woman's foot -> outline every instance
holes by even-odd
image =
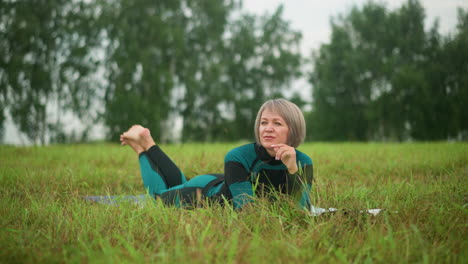
[[[142,152],[146,150],[139,144],[139,133],[145,128],[139,125],[134,125],[127,131],[120,135],[121,146],[122,145],[128,145],[138,154],[142,153]]]
[[[137,141],[139,141],[140,137],[140,133],[146,129],[140,125],[134,125],[126,132],[125,132],[121,135],[121,139]]]
[[[129,145],[139,154],[144,151],[148,150],[148,149],[156,144],[151,136],[149,129],[145,128],[140,125],[133,125],[128,131],[124,133],[120,136],[120,140],[122,145]]]
[[[146,150],[147,150],[156,144],[152,137],[148,128],[144,128],[144,129],[140,131],[139,136],[139,144]]]
[[[138,155],[145,151],[145,150],[138,142],[131,140],[125,140],[125,138],[122,142],[122,145],[129,145]]]

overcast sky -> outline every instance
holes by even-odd
[[[353,6],[360,7],[369,0],[243,0],[243,9],[256,14],[273,13],[281,3],[284,7],[283,18],[290,21],[293,29],[301,31],[303,35],[302,44],[301,48],[303,55],[309,55],[312,49],[316,50],[323,43],[328,42],[330,34],[330,27],[329,22],[331,17],[340,14],[345,14]],[[439,18],[439,31],[444,35],[454,30],[457,22],[457,7],[468,8],[468,0],[419,0],[426,12],[426,29],[430,28],[434,22],[435,18]],[[381,1],[377,0],[373,2],[384,3],[391,11],[401,6],[407,0],[393,0]]]

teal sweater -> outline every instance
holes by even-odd
[[[313,176],[313,166],[311,158],[301,151],[296,150],[296,158],[299,171],[293,175],[289,174],[287,168],[280,160],[276,160],[268,154],[265,148],[255,143],[251,143],[236,148],[227,153],[225,157],[224,177],[227,188],[230,193],[234,207],[239,208],[251,201],[255,191],[256,195],[267,194],[272,190],[291,195],[297,199],[299,205],[306,209],[310,208],[310,199],[309,195],[311,188]]]

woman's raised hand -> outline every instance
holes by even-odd
[[[286,167],[288,168],[288,173],[292,174],[296,173],[298,170],[296,159],[296,152],[295,148],[285,144],[273,144],[275,145],[271,145],[271,146],[276,153],[275,158],[277,160],[281,160]]]

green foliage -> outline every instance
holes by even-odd
[[[289,23],[282,18],[282,7],[279,7],[274,14],[259,17],[241,13],[239,17],[231,21],[224,32],[225,36],[219,50],[209,53],[211,65],[206,68],[195,65],[194,74],[199,76],[199,82],[193,81],[194,89],[188,89],[183,100],[185,107],[182,112],[184,118],[183,139],[203,141],[212,140],[229,140],[252,139],[253,125],[257,110],[267,98],[283,97],[283,93],[288,89],[292,80],[300,75],[300,68],[302,61],[298,47],[301,35],[290,28]]]
[[[241,138],[247,139],[251,137],[257,110],[266,99],[278,97],[284,97],[284,92],[289,88],[291,81],[300,76],[300,70],[302,59],[299,53],[299,45],[301,34],[291,29],[288,22],[282,19],[282,7],[280,6],[274,14],[257,19],[246,14],[234,22],[230,31],[233,35],[228,44],[225,61],[227,62],[226,82],[228,94],[227,98],[231,98],[231,103],[235,120],[227,126],[232,131],[229,136],[230,139]]]
[[[309,119],[312,124],[311,137],[321,140],[400,140],[406,139],[429,140],[457,138],[468,130],[460,118],[466,113],[466,106],[459,102],[468,100],[466,78],[467,69],[466,42],[466,26],[463,22],[464,11],[460,10],[458,32],[453,38],[444,39],[437,32],[437,24],[428,32],[424,31],[425,12],[419,1],[410,0],[400,8],[390,12],[383,4],[369,2],[360,9],[354,8],[347,14],[332,21],[332,36],[329,44],[322,45],[319,52],[315,54],[314,69],[309,80],[313,86],[314,110]]]
[[[1,27],[2,39],[0,46],[2,71],[0,78],[2,112],[0,122],[8,111],[22,131],[35,142],[45,143],[48,134],[52,134],[52,141],[64,141],[63,124],[61,118],[62,111],[71,110],[91,127],[99,116],[108,128],[108,139],[115,139],[132,124],[139,123],[151,129],[159,142],[171,137],[175,115],[183,118],[183,137],[185,141],[226,140],[250,138],[251,129],[245,129],[245,124],[253,124],[254,115],[261,102],[268,98],[281,96],[293,78],[300,75],[301,56],[298,49],[300,33],[291,30],[288,23],[282,19],[282,7],[273,14],[260,17],[243,14],[239,8],[241,1],[227,1],[208,0],[192,1],[180,0],[154,1],[144,0],[92,1],[88,2],[50,1],[45,5],[30,1],[8,1],[3,3]],[[58,109],[56,121],[46,114],[54,107]],[[100,74],[99,80],[93,78],[96,71]]]
[[[159,140],[163,130],[162,122],[168,118],[175,87],[183,86],[187,80],[190,68],[196,66],[203,68],[204,64],[198,63],[200,58],[211,55],[205,51],[215,48],[223,32],[226,17],[229,11],[230,5],[222,1],[127,1],[123,0],[110,2],[106,1],[101,1],[101,8],[103,12],[100,24],[108,40],[106,65],[109,85],[106,90],[106,98],[105,122],[110,130],[109,138],[117,138],[120,133],[135,123],[140,123],[151,129]]]
[[[105,121],[110,130],[110,138],[115,138],[133,123],[140,123],[154,131],[157,140],[163,139],[171,128],[171,112],[179,113],[183,118],[183,139],[200,141],[211,140],[228,140],[251,137],[251,129],[245,129],[245,124],[253,124],[254,116],[259,104],[267,98],[281,96],[282,90],[293,78],[298,76],[301,59],[297,48],[300,34],[291,30],[288,24],[281,18],[282,8],[272,15],[259,18],[253,16],[240,14],[238,18],[228,21],[229,14],[237,7],[235,3],[219,1],[132,1],[102,2],[100,7],[103,11],[101,25],[110,43],[106,50],[108,58],[106,63],[109,85],[106,91],[106,102]]]
[[[90,54],[96,43],[95,33],[92,29],[93,13],[89,10],[89,6],[81,2],[60,0],[52,1],[2,1],[0,11],[0,103],[2,111],[0,120],[2,124],[7,110],[22,133],[24,133],[35,143],[46,143],[48,134],[53,142],[58,134],[62,133],[61,127],[62,123],[61,117],[62,111],[72,111],[82,118],[92,118],[93,114],[88,112],[96,91],[90,77],[95,69],[96,62]],[[52,120],[49,114],[51,106],[57,107],[56,119]]]
[[[300,149],[311,156],[314,162],[315,178],[312,194],[314,205],[326,208],[335,207],[340,209],[338,213],[315,217],[295,208],[285,197],[274,204],[260,199],[238,213],[230,207],[211,206],[189,210],[166,207],[159,203],[149,202],[142,207],[124,203],[119,206],[92,204],[84,200],[81,196],[98,194],[127,195],[141,194],[143,190],[136,156],[130,149],[108,144],[90,145],[58,145],[46,147],[18,147],[0,146],[0,215],[0,263],[67,262],[97,262],[230,263],[338,263],[370,262],[385,263],[466,263],[468,256],[466,252],[467,188],[468,159],[467,144],[429,143],[405,144],[360,144],[356,143],[324,144],[304,144]],[[208,172],[221,172],[223,167],[222,156],[235,145],[229,144],[186,144],[162,146],[189,177]],[[368,208],[381,208],[386,209],[376,217],[359,212]]]
[[[456,135],[457,132],[462,131],[464,132],[463,138],[467,138],[468,125],[466,121],[468,117],[468,107],[466,103],[468,99],[468,51],[466,47],[468,46],[468,9],[464,9],[458,8],[458,21],[457,28],[453,36],[449,37],[444,46],[442,52],[443,52],[441,60],[445,68],[446,77],[443,79],[445,86],[446,96],[445,98],[449,117],[446,123],[447,131],[452,135]],[[432,74],[437,74],[433,72]]]
[[[271,14],[256,16],[241,11],[241,0],[158,0],[72,1],[6,0],[0,3],[0,129],[8,116],[33,143],[62,142],[85,139],[91,127],[100,120],[108,129],[108,139],[114,140],[131,125],[138,123],[150,128],[158,143],[171,140],[176,120],[182,117],[182,141],[222,141],[252,139],[253,120],[261,103],[270,98],[288,96],[301,106],[313,101],[313,112],[308,113],[310,140],[421,140],[466,139],[468,130],[466,102],[468,98],[467,11],[460,8],[457,28],[451,36],[440,36],[437,23],[428,31],[424,30],[425,10],[417,0],[408,0],[401,8],[390,10],[380,3],[371,2],[331,21],[332,32],[330,43],[321,46],[314,56],[313,71],[310,75],[313,99],[289,94],[291,83],[301,75],[305,61],[299,51],[301,36],[282,16],[283,9],[281,5]],[[79,118],[86,127],[82,135],[67,134],[64,128],[70,113]]]

